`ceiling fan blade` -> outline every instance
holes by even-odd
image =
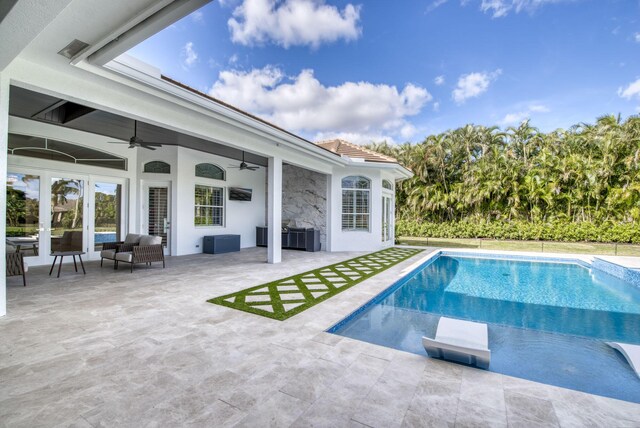
[[[106,143],[113,144],[130,144],[129,142],[117,141],[109,141]]]
[[[139,147],[150,150],[156,150],[156,148],[155,147],[150,145],[146,143],[142,143],[138,145],[140,146]]]

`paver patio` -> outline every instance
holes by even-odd
[[[48,276],[48,266],[29,269],[29,286],[23,288],[19,277],[8,278],[8,315],[0,320],[0,427],[89,426],[380,426],[640,426],[640,405],[581,393],[443,362],[325,333],[323,331],[392,283],[420,255],[399,264],[287,320],[279,321],[207,303],[207,299],[358,256],[363,253],[312,253],[284,251],[282,265],[265,265],[265,248],[220,255],[197,255],[169,258],[166,270],[158,267],[115,271],[96,262],[86,262],[87,276],[68,271],[58,279]]]

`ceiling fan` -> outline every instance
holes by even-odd
[[[130,148],[134,148],[139,147],[151,150],[156,150],[155,147],[161,147],[163,143],[151,142],[147,142],[143,140],[137,136],[137,121],[134,120],[134,135],[130,138],[128,143],[122,142],[111,141],[108,143],[117,144],[128,144]]]
[[[243,150],[242,155],[242,161],[239,166],[229,166],[229,168],[237,168],[241,170],[247,170],[254,171],[260,168],[258,167],[260,166],[252,166],[248,165],[245,161],[245,153]]]

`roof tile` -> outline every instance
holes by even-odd
[[[363,159],[368,162],[398,163],[395,158],[381,154],[361,146],[339,139],[333,139],[324,141],[316,142],[316,144],[337,154],[347,156],[351,158]]]

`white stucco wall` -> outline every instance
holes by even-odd
[[[177,148],[177,165],[176,204],[175,212],[178,222],[174,222],[173,230],[177,233],[175,241],[176,255],[190,254],[202,252],[202,238],[207,235],[228,234],[241,234],[241,248],[255,247],[256,237],[256,226],[265,226],[264,206],[266,202],[265,185],[266,169],[262,167],[255,171],[243,170],[228,167],[239,165],[240,161],[225,158],[184,148]],[[196,184],[224,188],[225,220],[224,227],[194,226],[195,186]],[[195,177],[195,165],[200,163],[211,163],[223,168],[226,172],[226,181]],[[251,201],[229,201],[229,187],[236,187],[249,188],[253,190]]]
[[[329,178],[330,200],[331,207],[329,212],[331,228],[329,232],[330,240],[330,251],[374,251],[393,244],[393,240],[382,243],[382,180],[387,179],[394,183],[393,176],[377,169],[353,166],[354,167],[335,169],[333,174]],[[366,177],[371,180],[370,201],[371,206],[370,227],[369,231],[343,231],[341,215],[342,205],[342,178],[353,175]],[[395,194],[391,204],[395,206]]]

